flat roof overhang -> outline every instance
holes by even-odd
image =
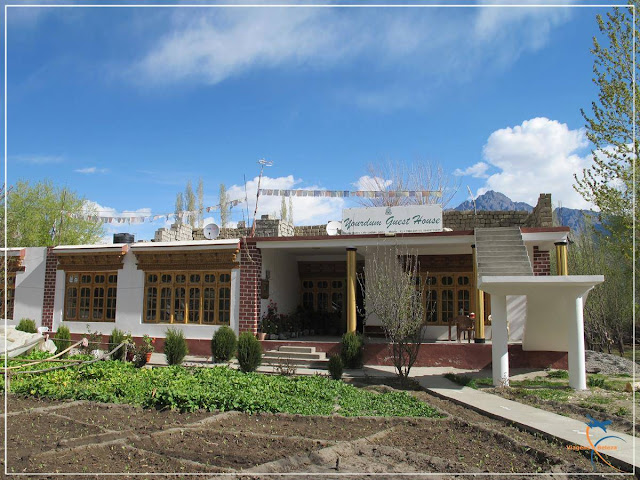
[[[604,275],[565,275],[543,276],[492,276],[484,275],[479,277],[478,282],[478,288],[489,293],[499,295],[525,295],[551,290],[556,291],[564,289],[571,289],[586,292],[598,284],[604,282]]]
[[[240,239],[223,239],[219,240],[197,240],[187,241],[165,242],[137,242],[130,247],[133,252],[172,252],[187,251],[210,250],[238,250],[240,247]]]
[[[404,246],[413,248],[441,246],[441,247],[469,249],[474,242],[474,235],[472,230],[452,232],[417,233],[388,235],[375,234],[357,235],[318,236],[306,237],[271,237],[248,239],[249,243],[253,240],[259,249],[280,249],[294,251],[308,250],[317,253],[343,251],[347,248],[362,248],[380,246]]]
[[[80,245],[57,246],[52,249],[56,255],[75,255],[84,254],[89,255],[98,253],[117,254],[125,254],[128,250],[130,245],[122,243],[115,244]]]

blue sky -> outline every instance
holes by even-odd
[[[602,8],[202,8],[8,8],[8,36],[8,179],[36,181],[47,178],[73,189],[103,210],[172,213],[176,193],[202,176],[207,206],[217,204],[219,183],[226,183],[232,198],[244,197],[243,175],[254,193],[259,158],[273,161],[263,185],[268,188],[356,189],[365,186],[368,163],[427,161],[439,165],[461,186],[449,205],[454,206],[468,198],[467,185],[476,194],[495,188],[515,200],[535,204],[539,192],[552,192],[554,203],[577,208],[589,207],[572,189],[573,173],[590,164],[590,147],[584,134],[580,108],[589,108],[597,93],[592,81],[592,37],[598,34],[595,16]],[[293,203],[296,224],[320,223],[341,218],[342,199],[296,199]],[[143,225],[109,225],[108,232],[127,230],[147,239],[166,222],[161,220]],[[279,211],[280,198],[263,198],[259,214]],[[233,210],[233,221],[242,219],[241,209]]]

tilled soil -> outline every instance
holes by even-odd
[[[55,473],[81,473],[80,478],[94,478],[93,473],[120,473],[117,478],[163,478],[162,473],[179,473],[169,478],[199,478],[180,474],[200,473],[206,478],[278,478],[265,473],[300,473],[300,478],[365,478],[367,473],[405,473],[401,478],[424,478],[414,474],[428,472],[441,473],[437,478],[458,478],[458,473],[551,473],[550,478],[579,478],[579,473],[594,473],[589,457],[523,431],[421,391],[411,392],[448,415],[443,419],[314,417],[280,414],[249,415],[236,412],[182,414],[170,411],[145,410],[125,405],[108,405],[86,402],[43,401],[9,396],[8,433],[8,471],[16,473],[35,473],[31,478],[53,479]],[[610,468],[596,463],[596,472],[611,473]],[[155,474],[143,477],[129,475],[137,472]],[[233,476],[217,474],[243,472]]]

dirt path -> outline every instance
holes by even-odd
[[[461,478],[455,473],[554,473],[549,478],[565,479],[578,478],[580,473],[593,473],[593,468],[588,457],[519,430],[423,392],[413,393],[449,415],[445,419],[311,417],[288,415],[196,412],[192,414],[144,410],[126,405],[110,405],[85,402],[59,402],[9,396],[8,431],[8,468],[11,473],[41,473],[31,478],[46,479],[60,478],[49,473],[86,473],[81,478],[97,478],[92,473],[123,473],[122,479],[147,478],[279,478],[260,474],[302,472],[299,478],[367,478],[361,472],[384,474],[390,472],[408,474],[399,478],[426,478],[411,474],[422,472],[441,473],[440,479]],[[165,472],[203,473],[203,477],[185,476],[162,477]],[[609,466],[596,465],[597,472],[610,473]],[[157,475],[141,477],[126,474],[151,472]],[[240,472],[235,476],[217,474]]]

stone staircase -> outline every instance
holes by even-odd
[[[476,256],[478,276],[533,276],[533,271],[530,259],[523,241],[519,227],[505,227],[501,228],[475,228],[475,234]]]
[[[270,350],[263,353],[263,365],[272,365],[274,366],[287,364],[293,366],[307,368],[326,369],[328,364],[328,360],[325,352],[316,352],[316,347],[288,346],[279,346],[278,350]]]

